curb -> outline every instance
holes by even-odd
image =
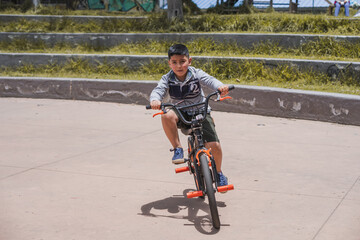
[[[233,112],[278,117],[312,120],[360,126],[360,96],[353,95],[294,90],[275,88],[235,85],[235,89],[231,93],[233,99],[220,103],[212,103],[212,109],[220,111]],[[153,88],[157,85],[157,81],[138,81],[116,80],[92,79],[44,78],[30,77],[0,77],[0,97],[42,98],[97,101],[145,105],[148,104],[150,94]]]
[[[49,46],[53,46],[57,43],[67,43],[75,45],[82,44],[87,44],[96,47],[112,47],[120,44],[121,43],[140,42],[149,40],[156,41],[162,41],[164,40],[184,43],[201,39],[210,39],[217,43],[225,43],[223,42],[235,43],[245,48],[249,48],[261,42],[269,42],[285,48],[296,48],[310,41],[317,41],[322,38],[330,38],[336,41],[355,43],[360,43],[360,36],[328,35],[296,34],[282,34],[260,33],[35,33],[13,32],[2,32],[0,35],[0,41],[10,42],[16,39],[25,39],[29,41],[42,41]]]

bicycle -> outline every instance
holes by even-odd
[[[214,158],[211,153],[211,148],[209,149],[205,148],[202,133],[202,123],[205,118],[206,120],[209,99],[216,95],[218,96],[217,101],[221,101],[227,99],[232,99],[228,96],[222,97],[220,95],[220,91],[217,90],[206,97],[204,102],[186,105],[187,106],[177,106],[177,104],[167,103],[161,104],[161,111],[153,115],[153,117],[158,115],[165,114],[171,109],[177,113],[179,120],[189,127],[188,129],[181,129],[184,134],[188,135],[188,156],[183,161],[189,165],[187,166],[174,169],[176,173],[187,172],[193,175],[196,188],[196,191],[187,193],[187,198],[199,197],[205,199],[206,195],[208,198],[209,204],[213,227],[219,230],[220,226],[220,222],[215,195],[215,192],[226,192],[235,188],[232,184],[224,186],[218,186],[217,179],[218,179],[218,175]],[[192,116],[190,120],[187,120],[184,116],[181,110],[192,109],[197,109]],[[233,85],[229,85],[229,91],[234,89]],[[151,105],[147,105],[145,109],[151,109]]]

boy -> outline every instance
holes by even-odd
[[[181,106],[189,104],[189,102],[193,103],[202,102],[205,100],[204,94],[201,88],[201,84],[204,84],[215,90],[219,90],[223,96],[228,93],[229,88],[218,80],[201,70],[190,66],[192,59],[189,55],[187,47],[181,44],[175,44],[169,48],[168,55],[168,62],[171,69],[167,74],[163,76],[157,86],[155,87],[150,96],[150,104],[152,109],[159,110],[161,105],[161,102],[168,91],[172,99],[178,102],[183,101],[177,105]],[[215,130],[215,126],[210,114],[211,110],[209,106],[207,117],[203,122],[203,135],[206,148],[211,148],[216,164],[217,170],[219,174],[218,185],[221,186],[228,185],[227,179],[221,170],[222,158],[222,151],[220,143]],[[171,161],[175,164],[184,163],[183,149],[179,140],[178,129],[179,118],[174,111],[168,111],[167,113],[162,115],[161,119],[164,131],[171,144],[173,147],[174,155]],[[191,116],[191,109],[185,113]]]

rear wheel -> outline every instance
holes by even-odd
[[[210,210],[213,224],[214,228],[219,229],[220,227],[220,221],[218,213],[217,205],[215,197],[215,191],[213,183],[213,179],[209,168],[209,164],[208,157],[204,154],[203,153],[200,157],[200,162],[203,175],[205,184],[206,191],[206,195],[208,196]]]

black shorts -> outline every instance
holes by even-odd
[[[204,142],[220,142],[215,129],[215,124],[212,117],[211,117],[210,113],[208,113],[205,119],[202,123],[202,129]],[[177,124],[177,127],[181,129],[186,128],[184,129],[189,129],[190,127],[191,126],[184,124],[180,119]],[[186,120],[190,121],[192,117],[192,116],[187,114],[187,113],[182,112],[183,115]]]

